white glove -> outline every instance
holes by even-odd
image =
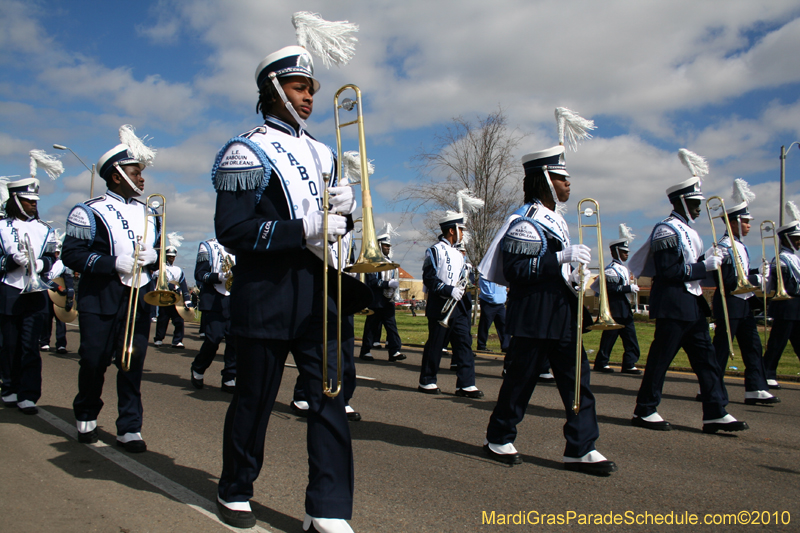
[[[42,260],[41,259],[37,259],[36,262],[36,273],[41,273],[44,267],[44,264]]]
[[[567,247],[562,251],[556,253],[559,264],[563,264],[577,262],[586,265],[591,261],[591,251],[588,246],[581,244],[571,245]]]
[[[187,308],[191,308],[192,303],[191,300],[188,300],[184,302],[184,306]]]
[[[323,211],[315,211],[303,219],[304,232],[306,240],[319,239],[323,237]],[[328,240],[332,242],[337,236],[346,234],[346,219],[339,215],[329,214],[328,221]]]
[[[122,274],[131,274],[134,269],[134,261],[132,256],[125,255],[116,257],[115,267],[118,272]]]
[[[388,287],[393,289],[399,287],[399,280],[393,279],[392,279],[387,282]]]
[[[29,261],[26,253],[22,252],[23,251],[19,251],[12,254],[12,259],[19,265],[23,267],[27,267]]]
[[[707,271],[713,271],[718,269],[722,262],[722,256],[718,249],[714,249],[711,254],[711,255],[706,257],[703,262]]]
[[[139,251],[138,260],[138,265],[143,266],[155,263],[158,259],[158,255],[154,248],[145,247]]]
[[[456,301],[460,301],[462,298],[464,294],[464,289],[456,286],[452,288],[451,297]]]
[[[763,278],[768,278],[770,273],[770,265],[767,263],[763,263],[762,261],[762,263],[759,267],[758,271],[759,275]]]
[[[639,289],[638,285],[634,284],[632,284],[630,285],[631,289],[630,293],[638,293],[640,289]]]
[[[570,281],[576,285],[580,284],[580,280],[581,272],[583,272],[584,282],[583,291],[588,287],[591,274],[587,267],[583,263],[577,269],[573,270],[570,276]]]
[[[343,186],[341,187],[332,187],[328,188],[331,210],[337,213],[346,215],[351,214],[356,210],[356,202],[353,191],[353,188],[348,186]]]
[[[218,273],[218,276],[219,282],[224,282],[228,280],[231,276],[232,274],[231,269],[227,271]]]

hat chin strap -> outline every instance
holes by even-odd
[[[307,126],[303,119],[300,117],[292,105],[289,101],[280,83],[278,82],[277,77],[274,72],[273,72],[268,75],[282,100],[285,106],[297,123],[302,129],[307,129]]]
[[[685,196],[682,195],[680,196],[682,205],[684,209],[684,213],[689,224],[692,225],[694,224],[694,220],[689,213],[687,205],[685,201]]]
[[[121,168],[118,163],[114,163],[114,166],[118,171],[123,178],[129,185],[137,195],[142,195],[144,191],[135,186],[126,173]]]
[[[555,210],[554,210],[557,214],[562,215],[567,211],[566,203],[560,202],[558,198],[553,184],[549,173],[546,167],[541,167],[545,175],[548,185],[550,189],[555,206]]]
[[[36,217],[28,215],[24,208],[22,206],[20,202],[17,194],[13,194],[14,200],[22,215],[27,217],[26,220],[27,221],[33,220]]]

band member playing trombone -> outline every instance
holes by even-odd
[[[39,413],[36,404],[41,395],[42,383],[41,373],[42,367],[39,342],[47,311],[49,300],[45,294],[46,288],[40,277],[40,273],[49,271],[55,261],[55,235],[49,225],[39,219],[37,207],[39,196],[39,181],[35,177],[36,162],[32,152],[32,177],[9,182],[0,182],[0,199],[5,205],[6,217],[0,220],[0,328],[2,332],[2,345],[0,349],[0,386],[2,390],[2,403],[7,407],[17,406],[21,412],[32,415]]]
[[[184,337],[185,323],[184,319],[177,310],[176,305],[182,305],[187,308],[191,306],[191,300],[184,273],[181,267],[174,264],[178,252],[177,249],[184,238],[172,231],[168,236],[169,244],[165,252],[165,269],[170,289],[182,295],[183,304],[179,303],[169,306],[163,306],[159,311],[154,339],[154,346],[161,346],[167,333],[169,322],[172,321],[174,328],[171,347],[178,349],[183,349],[184,345],[182,341]],[[159,275],[156,271],[154,275]]]
[[[73,403],[79,442],[92,443],[98,440],[97,418],[103,406],[101,398],[106,370],[113,362],[118,366],[117,380],[118,417],[116,423],[116,444],[132,453],[144,452],[147,448],[142,436],[143,411],[140,388],[150,329],[150,306],[144,303],[144,295],[151,280],[151,267],[159,258],[156,250],[161,224],[157,217],[149,216],[152,209],[136,198],[143,194],[145,182],[142,172],[152,161],[155,154],[134,135],[131,126],[123,126],[120,130],[121,143],[102,155],[97,165],[99,176],[105,180],[108,188],[105,194],[76,205],[68,215],[62,259],[66,266],[81,273],[77,296],[80,334],[78,392]],[[129,302],[136,271],[140,269],[137,313],[134,318],[133,351],[129,372],[120,369]],[[142,241],[147,224],[146,243]],[[138,259],[133,260],[138,246]]]
[[[590,366],[584,350],[579,378],[576,373],[578,299],[575,293],[581,271],[591,260],[590,247],[571,243],[568,225],[558,210],[570,197],[570,183],[564,157],[565,147],[559,146],[526,155],[522,160],[525,175],[523,183],[525,205],[509,217],[492,243],[479,269],[489,280],[509,287],[506,325],[511,339],[506,357],[507,366],[498,398],[487,427],[484,450],[492,459],[509,464],[519,464],[523,460],[514,445],[518,424],[522,421],[539,376],[543,358],[548,357],[565,411],[566,420],[563,431],[566,443],[563,455],[564,469],[595,475],[607,475],[617,470],[617,466],[596,450],[595,443],[599,436],[594,397],[590,388]],[[580,404],[577,413],[573,409],[576,378],[580,380]]]
[[[630,278],[630,272],[625,264],[628,258],[630,242],[634,237],[629,227],[624,224],[620,224],[619,231],[619,239],[612,241],[609,246],[611,251],[612,261],[605,269],[605,276],[610,312],[615,322],[625,326],[621,329],[609,329],[603,331],[594,366],[595,371],[606,373],[613,373],[613,369],[608,365],[611,352],[618,337],[621,337],[624,349],[621,373],[639,375],[643,372],[634,366],[640,357],[640,352],[633,315],[628,298],[638,292],[639,288]],[[597,293],[599,289],[598,280],[591,287]]]
[[[724,257],[720,268],[724,285],[727,314],[731,336],[737,339],[742,361],[745,366],[745,403],[749,405],[777,403],[781,400],[768,392],[762,355],[762,346],[751,307],[755,293],[734,294],[739,278],[737,272],[741,269],[743,278],[756,287],[760,284],[759,275],[750,273],[750,259],[747,248],[741,241],[750,231],[752,217],[749,212],[748,205],[755,197],[744,180],[740,178],[734,181],[734,205],[725,210],[733,236],[729,235],[727,230],[719,242]],[[718,276],[713,278],[717,286],[712,303],[716,328],[713,342],[719,366],[723,376],[728,364],[730,350],[724,314],[722,310],[723,303],[720,293],[719,280]],[[733,264],[736,257],[742,263],[738,265]],[[732,246],[736,246],[736,255],[732,250]]]
[[[784,290],[791,298],[779,301],[773,300],[769,306],[769,315],[773,320],[764,358],[767,382],[770,388],[777,389],[781,388],[777,380],[777,366],[787,344],[790,340],[796,355],[800,358],[800,260],[796,254],[800,247],[800,212],[794,202],[786,202],[786,224],[778,228],[777,232],[780,242],[779,258]],[[777,284],[776,257],[771,266],[770,282],[774,289]]]
[[[423,266],[423,281],[428,297],[425,313],[428,321],[429,334],[423,352],[418,390],[428,394],[440,394],[437,378],[442,351],[449,337],[454,360],[458,362],[455,396],[481,398],[485,395],[475,386],[474,354],[471,347],[472,340],[470,326],[471,301],[465,295],[470,273],[464,257],[456,246],[464,238],[465,216],[463,209],[458,212],[449,212],[439,220],[441,231],[438,242],[427,250]]]
[[[669,217],[656,224],[646,243],[637,252],[631,262],[631,270],[636,277],[644,276],[653,277],[649,310],[651,319],[656,319],[656,326],[635,408],[632,425],[653,430],[671,430],[671,425],[657,412],[667,371],[679,349],[684,348],[699,382],[703,407],[703,431],[711,433],[718,431],[739,431],[748,429],[747,423],[738,421],[726,412],[727,396],[706,320],[711,310],[702,295],[701,280],[705,279],[708,272],[717,270],[722,262],[721,254],[713,253],[702,259],[702,241],[698,233],[689,224],[701,214],[701,202],[704,198],[699,177],[709,172],[705,159],[683,148],[679,152],[680,159],[692,172],[693,176],[667,189],[667,194],[673,209]]]
[[[312,56],[303,47],[289,46],[267,56],[255,70],[259,95],[258,110],[263,114],[264,124],[230,140],[220,151],[211,174],[217,195],[215,225],[218,241],[236,255],[231,292],[231,331],[236,343],[237,369],[236,388],[224,422],[223,461],[216,503],[222,520],[234,527],[252,527],[257,522],[249,504],[263,461],[266,428],[280,385],[287,354],[293,353],[308,402],[307,434],[309,455],[309,481],[306,489],[304,531],[352,531],[346,521],[351,518],[354,478],[351,440],[343,393],[332,398],[324,394],[322,376],[324,303],[322,249],[329,241],[350,231],[356,203],[351,187],[337,187],[336,160],[331,149],[309,136],[304,122],[311,115],[319,83],[314,77]],[[360,308],[339,310],[344,316],[367,306],[370,296],[368,288],[347,275],[341,277],[348,300]],[[330,215],[325,225],[322,201],[326,176],[330,176]],[[335,335],[336,312],[329,312],[329,334]],[[327,308],[334,308],[331,297]]]

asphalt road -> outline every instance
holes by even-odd
[[[445,369],[440,375],[441,396],[424,395],[416,391],[421,352],[408,349],[408,360],[388,364],[386,350],[374,350],[375,363],[357,362],[358,386],[352,404],[364,420],[351,423],[356,473],[354,516],[350,523],[356,532],[556,531],[570,527],[595,531],[626,531],[683,530],[728,531],[745,526],[703,525],[702,521],[744,520],[770,523],[759,527],[770,532],[799,530],[798,487],[800,483],[800,385],[788,382],[778,394],[783,401],[776,406],[744,406],[742,379],[727,379],[731,414],[750,423],[751,430],[733,435],[706,435],[701,432],[701,407],[693,400],[698,386],[692,374],[669,373],[659,412],[675,426],[668,434],[631,427],[630,421],[640,377],[617,374],[592,376],[601,433],[597,449],[618,464],[620,471],[605,479],[561,470],[563,410],[554,385],[539,384],[515,442],[525,462],[510,468],[483,457],[483,435],[501,382],[499,358],[480,357],[476,365],[478,385],[487,394],[484,400],[471,400],[454,397],[455,375]],[[106,405],[99,418],[101,443],[85,446],[76,442],[71,406],[77,388],[77,327],[68,328],[69,355],[43,354],[43,392],[40,416],[26,416],[13,409],[0,409],[0,442],[3,488],[0,500],[0,531],[118,532],[229,531],[212,513],[221,461],[222,423],[230,397],[219,389],[221,362],[216,361],[206,375],[206,387],[198,392],[189,383],[189,365],[201,343],[195,325],[187,326],[186,351],[149,346],[142,390],[145,412],[143,435],[150,450],[134,456],[114,447],[116,407],[114,369],[108,371],[104,394]],[[288,407],[297,370],[288,366],[268,430],[266,457],[252,503],[262,531],[301,532],[307,470],[304,420],[293,415]],[[701,523],[693,526],[674,525],[693,516]],[[580,526],[580,518],[608,523]],[[673,525],[654,524],[661,514]]]

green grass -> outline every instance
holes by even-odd
[[[399,332],[403,343],[408,344],[424,345],[427,339],[427,320],[424,315],[424,310],[417,312],[417,317],[412,317],[410,311],[397,309],[396,318]],[[636,325],[641,354],[639,365],[643,367],[652,341],[655,327],[654,322],[644,321],[637,321]],[[800,361],[789,343],[779,364],[778,369],[778,375],[796,377],[800,374]],[[584,345],[587,350],[593,350],[589,355],[589,360],[593,361],[600,343],[602,331],[592,331],[583,335]],[[738,371],[743,372],[744,370],[737,341],[734,338],[734,351],[737,359],[728,361],[728,370],[734,370],[730,367],[737,367]],[[684,351],[680,350],[672,363],[672,367],[679,368],[690,368],[688,358]],[[612,363],[621,364],[623,350],[622,341],[618,339],[615,345],[610,358]],[[493,325],[492,325],[487,346],[490,350],[500,353],[500,344]],[[356,337],[361,338],[365,316],[355,315],[355,327]],[[474,337],[477,332],[477,324],[472,330]],[[763,343],[763,330],[759,327],[759,331]],[[385,340],[385,332],[382,338]]]

